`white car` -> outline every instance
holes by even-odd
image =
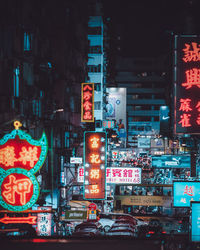
[[[106,232],[110,231],[109,230],[115,222],[115,220],[105,218],[101,218],[98,222],[101,224],[105,231]]]
[[[114,236],[112,237],[116,236],[129,237],[135,237],[137,235],[136,228],[131,225],[127,224],[121,224],[115,223],[111,228],[106,234],[106,236]]]

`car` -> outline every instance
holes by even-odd
[[[130,224],[124,224],[114,223],[110,229],[106,234],[106,236],[111,237],[117,237],[115,236],[122,237],[136,237],[137,234],[136,227]]]
[[[105,232],[102,225],[98,222],[83,222],[75,227],[75,231],[73,232],[71,237],[75,237],[79,238],[87,237],[92,238],[104,236]]]
[[[108,218],[102,218],[98,221],[103,227],[105,232],[108,232],[109,230],[115,222],[116,221]]]
[[[141,238],[161,238],[165,237],[166,233],[163,228],[162,225],[159,220],[155,219],[154,219],[150,220],[150,221],[148,225],[143,225],[139,227],[138,228],[138,237]]]

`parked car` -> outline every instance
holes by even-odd
[[[150,221],[148,225],[143,225],[139,227],[138,228],[138,237],[141,238],[161,238],[165,237],[166,233],[163,228],[162,225],[159,220],[155,219],[154,219],[150,220]]]
[[[137,233],[137,231],[135,226],[130,224],[124,224],[114,223],[111,228],[106,234],[108,237],[117,237],[115,236],[122,237],[136,237]]]
[[[110,219],[106,218],[102,218],[98,221],[103,227],[105,232],[108,232],[112,226],[115,222],[115,220]]]
[[[75,231],[72,233],[72,237],[89,237],[91,238],[104,236],[105,232],[102,225],[98,222],[83,222],[75,227]]]

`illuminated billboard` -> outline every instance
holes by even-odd
[[[200,134],[200,98],[199,100],[200,92],[200,36],[186,36],[182,35],[180,36],[175,36],[174,64],[174,102],[174,134],[181,134],[185,133],[190,134]]]
[[[174,181],[173,184],[173,206],[176,207],[190,207],[190,201],[200,201],[200,182],[194,181],[196,182],[184,181]]]
[[[106,193],[106,175],[105,177],[106,169],[106,163],[107,141],[107,137],[105,132],[93,132],[89,131],[91,132],[85,132],[84,135],[84,199],[93,199],[91,200],[98,199],[105,199]]]
[[[111,167],[113,168],[106,168],[106,182],[107,184],[111,183],[116,184],[141,184],[141,168],[129,168],[125,167],[121,168]],[[77,182],[84,182],[84,169],[83,167],[79,167],[78,170],[77,178]]]
[[[194,242],[200,242],[200,202],[191,202],[191,241]]]
[[[81,122],[94,122],[94,83],[82,83],[81,96]]]
[[[157,168],[190,168],[191,166],[191,156],[186,154],[184,155],[164,155],[152,156],[152,167]]]
[[[37,200],[39,196],[40,187],[36,177],[35,173],[40,169],[44,162],[47,154],[48,149],[47,140],[45,133],[43,133],[41,139],[37,140],[32,139],[30,135],[19,129],[21,125],[20,121],[15,121],[14,124],[15,128],[10,134],[6,134],[0,141],[0,205],[8,210],[13,211],[23,211],[31,207]]]

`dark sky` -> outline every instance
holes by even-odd
[[[170,43],[171,31],[176,34],[183,33],[187,33],[189,29],[196,34],[200,31],[196,24],[200,23],[199,16],[200,4],[200,0],[128,0],[106,0],[106,15],[110,16],[112,24],[114,25],[115,33],[120,36],[121,49],[121,53],[127,55],[140,56],[150,55],[150,56],[163,54],[169,49]]]

